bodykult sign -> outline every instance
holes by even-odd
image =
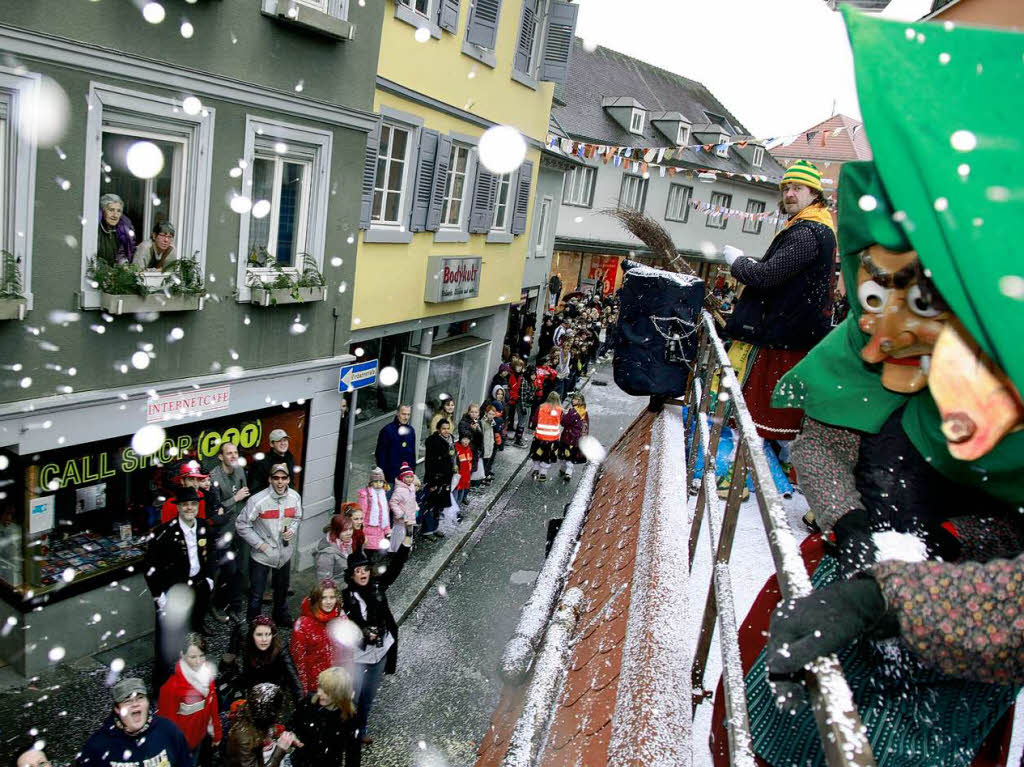
[[[434,303],[456,301],[475,297],[479,295],[481,271],[481,257],[453,257],[433,256],[428,259],[427,279],[425,289],[424,301]]]

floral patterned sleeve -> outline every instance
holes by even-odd
[[[831,532],[833,525],[850,510],[863,507],[861,497],[856,488],[854,471],[858,458],[860,442],[859,432],[848,429],[830,426],[806,416],[803,423],[802,430],[793,443],[791,453],[802,490],[815,516],[815,521],[823,532]]]
[[[926,663],[950,675],[990,683],[1024,683],[1024,553],[1013,559],[994,559],[984,564],[969,562],[954,564],[931,561],[910,563],[890,561],[874,566],[873,571],[889,607],[898,613],[902,634],[913,651]]]

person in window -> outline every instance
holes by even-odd
[[[136,248],[134,228],[129,218],[123,214],[124,206],[123,200],[117,194],[109,193],[100,197],[99,204],[100,211],[97,238],[97,259],[112,265],[133,263]]]
[[[142,243],[137,247],[133,260],[134,265],[142,269],[164,269],[179,258],[174,243],[176,231],[174,225],[167,221],[155,223],[150,240]]]

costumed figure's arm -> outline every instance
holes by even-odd
[[[815,517],[815,522],[824,533],[830,533],[837,521],[853,509],[863,508],[862,499],[856,487],[854,471],[857,462],[860,444],[860,434],[854,430],[831,426],[807,417],[803,421],[802,431],[794,440],[791,450],[791,456],[799,477],[801,488]]]

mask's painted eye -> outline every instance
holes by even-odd
[[[881,313],[887,301],[890,290],[882,286],[873,280],[867,280],[859,285],[858,290],[858,299],[863,309],[868,312],[875,313]]]
[[[929,318],[934,317],[942,313],[944,309],[936,305],[929,296],[922,291],[920,285],[915,283],[909,287],[906,296],[906,302],[911,311],[919,316]]]

